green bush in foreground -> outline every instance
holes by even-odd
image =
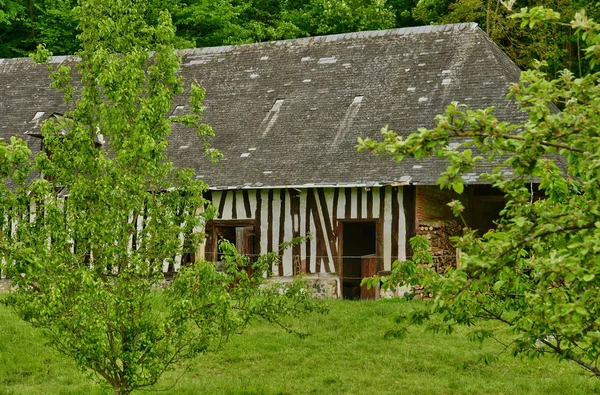
[[[479,237],[469,229],[454,242],[462,250],[459,267],[442,276],[419,266],[419,260],[396,264],[390,282],[422,283],[434,296],[435,302],[429,310],[405,315],[396,333],[402,334],[410,324],[428,321],[430,330],[450,332],[455,324],[474,325],[480,320],[496,321],[508,326],[514,335],[505,344],[517,355],[537,356],[548,353],[576,363],[600,378],[600,243],[600,72],[577,78],[565,69],[557,79],[551,79],[542,71],[544,64],[540,63],[537,68],[523,72],[519,83],[511,86],[509,96],[513,97],[528,116],[527,120],[517,124],[503,122],[494,117],[492,108],[474,111],[459,103],[452,103],[443,115],[437,117],[437,126],[431,130],[422,129],[404,139],[385,129],[383,142],[362,141],[359,148],[393,156],[399,161],[406,157],[420,158],[435,155],[449,160],[450,165],[439,180],[441,186],[462,193],[465,181],[461,176],[486,159],[503,158],[503,165],[486,176],[493,186],[504,192],[507,202],[497,229]],[[581,10],[569,24],[585,41],[590,62],[594,67],[600,59],[600,26]],[[521,10],[522,25],[534,27],[542,23],[558,23],[560,14],[542,7]],[[459,201],[451,202],[452,211],[458,216],[464,210]],[[464,144],[458,149],[449,149],[449,142],[459,137]],[[544,199],[536,198],[531,183],[538,183]],[[475,337],[482,339],[492,336],[492,332],[482,329]]]

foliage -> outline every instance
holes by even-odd
[[[195,130],[201,141],[212,136],[212,129],[200,122],[204,92],[195,82],[188,86],[191,113],[170,118],[173,96],[185,92],[179,72],[180,62],[174,50],[175,31],[168,13],[160,13],[157,25],[146,24],[145,0],[87,0],[81,7],[82,44],[75,82],[70,64],[48,62],[48,51],[42,48],[34,57],[46,63],[55,87],[64,94],[66,113],[48,120],[42,124],[43,149],[32,158],[29,150],[19,138],[0,145],[1,230],[0,247],[4,268],[15,287],[6,300],[21,318],[44,330],[51,345],[74,360],[81,369],[92,371],[120,394],[155,384],[165,370],[172,365],[218,347],[232,335],[240,332],[253,316],[277,323],[282,315],[316,308],[302,280],[288,285],[262,284],[278,255],[265,255],[254,262],[236,253],[235,247],[222,242],[227,271],[217,272],[214,264],[199,262],[181,269],[169,288],[161,290],[164,281],[163,266],[187,262],[182,257],[195,253],[204,236],[201,229],[215,211],[202,196],[208,187],[188,169],[175,169],[165,156],[173,122]],[[218,158],[218,153],[205,143],[206,154]]]
[[[510,17],[512,11],[527,7],[543,6],[561,10],[562,15],[570,18],[584,6],[594,18],[600,17],[600,3],[591,3],[586,0],[350,0],[344,1],[319,0],[148,0],[145,5],[144,19],[148,22],[155,21],[162,10],[168,10],[173,16],[173,24],[177,27],[176,48],[215,46],[294,38],[308,36],[430,24],[475,22],[522,67],[530,67],[535,60],[548,61],[548,72],[552,78],[565,66],[580,76],[589,70],[589,65],[581,55],[581,37],[566,25],[539,25],[528,31],[519,28],[519,22]],[[80,32],[79,7],[76,0],[5,0],[0,7],[0,57],[24,56],[41,42],[55,54],[72,54],[81,47],[77,36]]]
[[[502,165],[487,175],[487,179],[504,194],[507,202],[496,230],[480,236],[468,228],[455,242],[462,252],[458,268],[440,276],[431,270],[417,271],[414,260],[398,265],[392,283],[418,280],[430,288],[435,300],[430,311],[406,315],[401,326],[437,318],[442,321],[430,321],[429,328],[438,331],[451,331],[455,324],[473,325],[483,320],[500,321],[512,330],[512,340],[505,345],[515,353],[534,357],[547,353],[575,362],[596,376],[600,376],[598,361],[600,354],[600,267],[600,143],[598,126],[600,122],[600,73],[590,74],[577,78],[566,69],[555,79],[549,79],[542,62],[535,68],[522,73],[520,82],[511,86],[509,96],[518,102],[528,118],[520,123],[503,122],[495,117],[492,108],[474,111],[461,104],[452,103],[443,115],[437,117],[437,126],[430,130],[422,129],[404,138],[384,128],[383,141],[362,141],[359,148],[393,156],[399,161],[406,157],[420,158],[434,155],[448,160],[450,165],[438,181],[442,188],[451,188],[460,193],[465,182],[461,175],[487,160],[501,160]],[[599,57],[600,25],[581,11],[569,24],[588,45],[586,52],[591,63],[597,62]],[[533,8],[520,11],[524,24],[535,28],[560,15],[542,8]],[[461,215],[463,208],[460,202],[453,202],[451,207],[456,215]],[[450,141],[463,142],[461,149],[451,149]],[[482,340],[493,335],[483,330],[477,337]],[[539,185],[539,194],[533,187],[533,183]]]
[[[0,57],[24,56],[36,48],[39,43],[44,43],[57,53],[72,54],[79,49],[78,41],[76,36],[79,32],[78,26],[77,0],[6,0],[0,3],[0,39]]]
[[[580,37],[566,24],[553,25],[539,24],[533,29],[526,31],[520,28],[519,22],[512,17],[513,10],[535,7],[539,9],[547,8],[560,10],[565,18],[571,18],[583,7],[587,8],[589,13],[595,17],[600,16],[600,9],[598,4],[591,4],[586,0],[435,0],[421,0],[412,11],[413,18],[421,23],[439,23],[477,22],[485,30],[489,37],[506,51],[516,63],[525,68],[532,67],[534,60],[545,61],[549,63],[548,71],[551,77],[555,77],[559,71],[566,67],[579,75],[585,73],[588,69],[588,65],[580,55]]]
[[[293,23],[299,27],[304,34],[313,36],[326,34],[352,32],[367,30],[376,30],[392,28],[395,24],[395,16],[391,7],[383,0],[351,0],[345,1],[323,0],[311,0],[302,8],[292,11],[291,16]]]

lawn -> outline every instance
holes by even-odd
[[[505,354],[489,366],[479,360],[485,353],[498,353],[501,349],[497,343],[488,342],[481,346],[466,339],[467,327],[451,335],[431,335],[415,327],[403,341],[383,339],[386,328],[392,326],[394,314],[423,306],[419,301],[384,300],[375,302],[328,301],[331,312],[325,315],[314,314],[295,319],[290,324],[309,333],[309,337],[301,338],[264,323],[255,323],[241,336],[236,337],[218,353],[208,354],[191,362],[186,373],[182,367],[165,376],[156,388],[164,391],[143,391],[152,394],[336,394],[391,394],[408,393],[437,394],[576,394],[600,392],[600,382],[573,364],[549,358],[532,360],[516,358]],[[77,370],[73,364],[46,346],[40,333],[18,320],[8,308],[0,306],[0,394],[102,394],[110,392]]]

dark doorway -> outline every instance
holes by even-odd
[[[364,275],[361,269],[361,256],[376,254],[376,221],[344,221],[342,227],[342,296],[346,299],[360,299],[361,295],[361,290],[360,283]]]

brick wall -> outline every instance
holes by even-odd
[[[454,219],[451,211],[446,204],[453,200],[460,199],[466,207],[468,207],[465,203],[468,199],[466,196],[466,192],[461,196],[447,189],[442,190],[437,186],[417,186],[416,195],[416,223],[418,224],[429,221],[450,220]]]

